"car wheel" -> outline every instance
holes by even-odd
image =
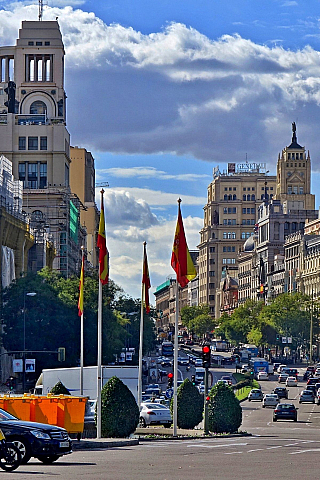
[[[294,418],[294,422],[297,422],[297,418]]]
[[[265,408],[265,405],[262,405],[262,408]]]
[[[171,426],[171,422],[167,422],[169,423],[165,423],[163,424],[165,428],[170,428]]]
[[[276,422],[277,420],[278,419],[274,417],[273,420],[273,422]]]
[[[146,422],[144,418],[142,417],[140,417],[139,421],[139,425],[141,428],[145,428],[146,426]]]
[[[248,399],[249,403],[251,400],[252,399]]]
[[[10,440],[18,449],[20,451],[21,457],[21,464],[27,464],[31,457],[31,450],[29,445],[26,441],[25,439],[21,439],[20,437],[11,437]]]
[[[60,458],[58,455],[45,455],[47,456],[43,456],[37,457],[39,461],[40,461],[44,464],[48,465],[51,464]]]

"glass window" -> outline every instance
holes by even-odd
[[[246,201],[246,195],[243,195],[243,201]]]
[[[255,214],[256,212],[255,213],[255,208],[251,208],[251,214]]]
[[[25,182],[26,174],[26,164],[24,163],[19,163],[18,167],[19,175],[19,180]]]
[[[235,252],[235,246],[232,246],[232,252]]]
[[[33,189],[38,188],[37,175],[37,163],[28,163],[28,188],[29,188]]]
[[[228,200],[228,195],[224,195],[224,199],[225,201]]]
[[[241,234],[241,238],[244,239],[246,238],[246,236],[245,232],[242,232]]]
[[[214,253],[215,251],[215,247],[210,247],[210,253]]]
[[[293,188],[293,192],[294,194],[298,194],[298,186],[294,186]]]
[[[288,194],[292,194],[292,186],[288,186]]]
[[[251,200],[251,196],[249,195],[247,195],[247,200],[250,201]]]
[[[252,194],[251,199],[253,202],[255,200],[255,196],[256,195]]]
[[[246,219],[242,219],[242,225],[246,225]]]
[[[47,150],[47,137],[45,136],[41,136],[40,139],[40,150]]]
[[[230,208],[228,208],[228,213],[231,214],[232,213],[232,209]]]
[[[255,225],[255,219],[251,219],[251,225]]]
[[[227,225],[227,219],[224,219],[223,221],[223,225]]]
[[[38,137],[28,137],[28,150],[38,150]]]
[[[246,208],[243,208],[242,211],[243,214],[246,214]]]
[[[223,252],[226,252],[227,251],[227,247],[224,246],[223,248]]]
[[[47,184],[47,163],[40,163],[40,183],[39,187],[42,188],[44,188]]]
[[[28,41],[28,46],[33,46],[34,44],[34,42],[32,41]]]
[[[33,102],[30,107],[30,114],[41,114],[43,115],[47,113],[47,108],[46,104],[42,101],[38,100],[38,101]]]
[[[225,214],[227,214],[227,209],[228,211],[227,207],[224,207],[223,212]]]
[[[26,150],[26,137],[19,137],[19,150]]]
[[[237,198],[235,194],[233,196],[233,200],[236,200]]]
[[[232,239],[236,239],[236,233],[234,232],[232,232]]]
[[[300,186],[299,189],[299,194],[303,194],[304,193],[303,189],[304,191],[303,187]]]
[[[236,213],[236,207],[233,207],[232,209],[232,213]]]
[[[36,41],[36,46],[42,46],[42,41]]]

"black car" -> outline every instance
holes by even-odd
[[[297,420],[297,409],[294,404],[288,403],[279,403],[276,407],[273,414],[273,421],[275,422],[279,419],[291,419],[296,422]]]
[[[8,441],[13,442],[20,450],[22,458],[22,463],[27,463],[31,457],[35,457],[45,464],[51,464],[61,456],[72,453],[72,443],[66,430],[60,427],[41,423],[24,421],[20,420],[3,409],[0,409],[0,427]]]
[[[282,398],[288,399],[288,390],[284,387],[275,387],[277,388],[273,389],[271,393],[277,394],[280,400],[281,397]]]

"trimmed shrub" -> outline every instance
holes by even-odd
[[[59,382],[57,382],[55,386],[51,389],[50,393],[56,395],[71,395],[69,391],[60,380]]]
[[[239,402],[235,396],[231,387],[219,382],[210,390],[210,400],[208,408],[209,420],[209,431],[216,433],[232,433],[237,431],[242,422],[242,410]]]
[[[103,386],[101,393],[101,408],[102,412],[101,419],[101,429],[102,437],[106,437],[123,438],[127,437],[136,430],[139,420],[139,408],[133,395],[129,389],[120,379],[114,376]]]
[[[203,414],[204,402],[203,395],[200,394],[198,390],[187,377],[177,390],[177,424],[179,428],[192,429],[201,422],[203,418]],[[171,414],[173,415],[173,398],[170,405]]]

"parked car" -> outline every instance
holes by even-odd
[[[140,413],[139,424],[141,427],[145,427],[149,425],[156,424],[164,425],[166,427],[170,427],[172,422],[172,418],[171,416],[170,409],[164,405],[157,403],[147,402],[149,403],[142,403]]]
[[[277,394],[280,400],[282,398],[288,399],[288,390],[284,387],[280,387],[280,386],[273,389],[271,393]]]
[[[66,430],[63,428],[47,424],[19,420],[18,418],[8,413],[7,411],[0,409],[0,427],[4,434],[7,441],[12,442],[17,446],[21,454],[23,464],[27,463],[31,457],[37,458],[45,464],[51,464],[59,458],[64,455],[72,453],[72,443]]]
[[[316,396],[317,405],[320,405],[320,387],[317,391]]]
[[[95,413],[97,400],[88,399],[86,403],[85,409],[84,424],[84,429],[86,429],[86,427],[95,427]]]
[[[279,398],[277,394],[272,394],[265,394],[263,399],[262,406],[264,408],[268,406],[270,406],[275,407],[279,402]]]
[[[300,394],[299,399],[299,403],[315,403],[315,398],[314,393],[310,390],[303,390]]]
[[[290,403],[278,403],[273,413],[273,421],[275,422],[279,419],[291,419],[296,422],[297,420],[297,409],[294,404]]]
[[[268,373],[264,371],[260,371],[262,372],[258,372],[257,379],[261,381],[269,380]]]
[[[249,394],[248,397],[248,401],[258,400],[259,401],[263,401],[263,394],[261,390],[259,389],[252,389]]]
[[[286,380],[286,386],[290,387],[293,386],[297,386],[298,384],[297,378],[294,376],[289,376]]]

